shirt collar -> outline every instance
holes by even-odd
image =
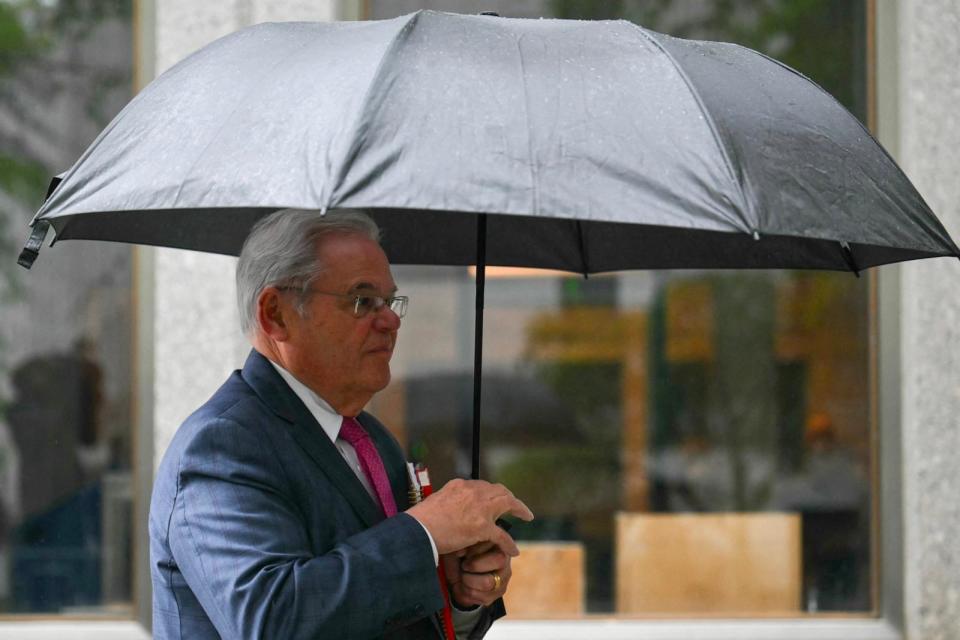
[[[307,408],[333,443],[336,443],[342,423],[343,417],[335,411],[326,401],[297,379],[288,371],[273,361],[268,359],[270,363]]]

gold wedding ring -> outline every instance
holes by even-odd
[[[495,572],[490,573],[494,580],[494,585],[493,590],[496,591],[501,589],[502,583],[502,579],[499,574]]]

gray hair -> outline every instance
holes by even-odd
[[[301,289],[297,309],[303,313],[310,283],[323,268],[316,256],[316,242],[327,234],[359,234],[379,243],[380,231],[375,222],[361,210],[343,209],[323,214],[318,210],[282,209],[260,220],[253,226],[242,248],[236,270],[236,283],[238,307],[243,333],[250,336],[257,325],[257,300],[262,291],[269,286],[287,286]]]

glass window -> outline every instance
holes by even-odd
[[[62,1],[0,0],[0,308],[0,614],[84,613],[130,615],[132,567],[131,415],[131,248],[101,243],[72,242],[44,254],[29,273],[16,265],[16,257],[28,233],[27,223],[40,205],[51,176],[66,170],[130,97],[132,85],[132,2],[115,0]]]
[[[513,269],[489,269],[487,278],[483,386],[483,478],[505,483],[536,512],[537,520],[512,531],[524,543],[507,603],[513,617],[685,615],[794,616],[836,611],[869,613],[874,610],[872,548],[871,309],[869,279],[845,274],[790,271],[676,271],[615,273],[588,278]],[[427,462],[437,484],[469,473],[474,280],[469,269],[398,267],[394,275],[411,300],[395,360],[395,380],[371,407],[406,442],[412,457]],[[631,19],[650,28],[680,36],[741,42],[794,66],[833,93],[860,119],[866,121],[866,3],[832,0],[804,2],[651,0],[601,3],[569,1],[521,3],[503,15]],[[388,18],[419,7],[465,11],[484,9],[465,2],[369,2],[370,18]]]

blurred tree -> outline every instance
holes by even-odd
[[[27,222],[42,203],[51,177],[67,168],[115,114],[120,104],[129,98],[131,83],[130,56],[106,49],[111,46],[130,47],[129,39],[133,0],[0,0],[0,306],[12,305],[22,298],[22,270],[15,261],[27,233]],[[7,370],[7,350],[0,335],[0,375]],[[0,397],[0,417],[5,414],[6,399]]]
[[[50,177],[61,170],[92,140],[89,132],[101,129],[115,113],[108,97],[119,91],[126,97],[130,86],[129,65],[117,68],[80,54],[82,45],[94,38],[98,28],[111,20],[131,21],[132,3],[128,0],[0,0],[0,302],[10,302],[19,290],[19,272],[14,259],[25,234],[25,223],[42,202]],[[78,100],[79,109],[64,111],[64,104],[58,99],[67,93]],[[72,119],[82,118],[84,123],[63,121]]]
[[[552,0],[550,4],[554,16],[561,18],[592,20],[617,19],[623,17],[625,0],[612,0],[605,2],[597,2],[593,0]]]

